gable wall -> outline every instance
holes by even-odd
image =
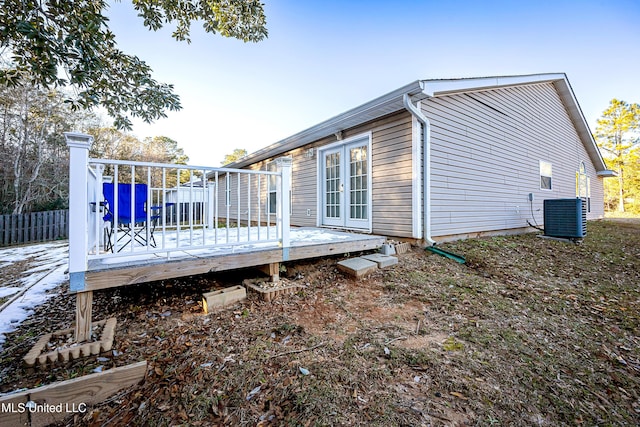
[[[432,236],[444,236],[502,230],[526,227],[532,216],[527,194],[534,193],[533,217],[542,226],[542,206],[544,198],[571,198],[576,196],[575,176],[580,161],[584,161],[591,181],[592,208],[589,219],[603,216],[602,179],[596,177],[595,170],[553,85],[548,83],[432,98],[422,103],[423,111],[431,121],[432,157]],[[552,162],[553,174],[553,187],[552,191],[540,189],[539,160]]]

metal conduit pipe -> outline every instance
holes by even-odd
[[[403,103],[406,109],[421,123],[423,130],[423,198],[424,203],[423,216],[423,235],[427,243],[433,246],[437,243],[431,238],[431,173],[430,152],[431,140],[430,135],[431,127],[430,122],[426,116],[411,102],[409,94],[405,93],[403,96]]]

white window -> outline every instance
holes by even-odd
[[[267,183],[267,213],[270,215],[276,215],[277,207],[277,197],[278,175],[269,175]],[[266,166],[266,170],[270,172],[278,172],[278,160],[270,161]],[[292,213],[293,208],[292,199],[292,190],[289,191],[290,205],[290,216]],[[291,184],[293,187],[293,177],[291,177]]]
[[[548,162],[544,161],[539,161],[540,173],[540,189],[545,190],[552,190],[552,164]]]
[[[584,162],[581,162],[578,170],[576,174],[576,196],[585,200],[587,205],[587,212],[591,212],[591,200],[590,177],[588,176],[586,166]]]
[[[267,210],[268,214],[272,215],[276,215],[277,193],[277,175],[269,175],[268,178],[267,190],[268,194],[267,199]],[[277,162],[273,161],[267,164],[267,171],[272,172],[277,172]]]
[[[231,175],[227,173],[225,177],[225,206],[230,208],[231,204]]]
[[[585,162],[581,162],[577,173],[576,192],[576,197],[582,198],[586,198],[588,189],[586,167],[584,163]]]

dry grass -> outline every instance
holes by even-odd
[[[475,239],[442,245],[447,249],[466,256],[466,266],[417,249],[400,257],[400,264],[356,283],[337,272],[334,259],[288,265],[287,278],[309,285],[305,290],[267,304],[253,295],[233,308],[202,316],[198,298],[205,288],[241,282],[250,272],[201,277],[97,293],[94,310],[98,318],[117,315],[116,354],[107,363],[88,360],[52,370],[25,372],[11,359],[22,356],[37,337],[33,332],[69,323],[68,296],[55,299],[9,338],[3,357],[3,388],[34,385],[79,375],[100,364],[108,367],[145,359],[151,363],[145,382],[111,399],[84,416],[67,421],[71,425],[129,424],[134,425],[415,425],[479,426],[639,425],[640,419],[640,222],[602,221],[588,224],[589,235],[580,246],[542,239],[529,235]],[[48,324],[43,328],[44,313],[48,313]]]

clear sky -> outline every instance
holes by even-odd
[[[184,108],[151,125],[134,121],[134,134],[141,138],[148,136],[167,136],[176,140],[190,158],[190,164],[219,166],[224,156],[235,148],[244,148],[252,152],[418,79],[472,77],[559,72],[566,73],[592,131],[596,120],[614,97],[631,102],[640,102],[640,0],[510,0],[366,1],[264,0],[269,38],[255,45],[204,33],[199,24],[192,26],[192,44],[173,41],[170,28],[155,33],[147,31],[128,0],[111,4],[108,16],[120,48],[145,60],[153,69],[156,80],[174,84]]]

